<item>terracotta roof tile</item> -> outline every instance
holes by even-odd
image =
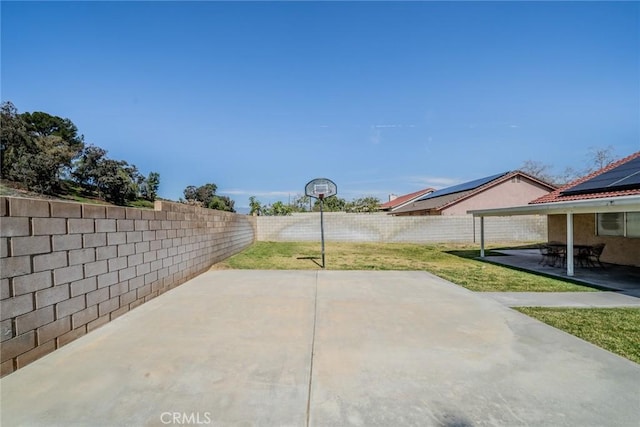
[[[596,192],[587,194],[571,195],[562,195],[561,193],[567,190],[615,168],[636,158],[640,157],[640,152],[636,152],[599,170],[571,182],[546,195],[534,200],[529,203],[531,204],[548,203],[553,202],[582,200],[613,197],[618,196],[636,195],[640,194],[640,188],[606,192]]]

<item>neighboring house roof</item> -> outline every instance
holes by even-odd
[[[434,192],[436,190],[433,188],[427,188],[412,193],[400,196],[388,202],[384,203],[380,205],[379,209],[384,211],[393,210],[413,201],[427,194]]]
[[[442,210],[497,185],[509,180],[514,177],[519,176],[524,177],[542,186],[547,188],[551,191],[557,187],[538,179],[521,171],[510,171],[474,180],[436,191],[418,200],[410,205],[393,211],[399,213],[415,211],[438,210]]]
[[[587,175],[559,188],[548,194],[530,202],[530,204],[534,204],[606,198],[624,196],[640,195],[640,152],[636,152],[599,170]]]
[[[504,172],[499,174],[498,174],[474,180],[459,184],[453,186],[438,190],[418,200],[421,201],[431,199],[433,199],[444,196],[470,191],[480,187],[481,186],[489,183],[511,172]]]

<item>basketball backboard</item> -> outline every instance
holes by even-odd
[[[322,200],[337,194],[337,188],[336,184],[332,181],[328,179],[324,178],[317,178],[306,184],[305,189],[305,195]]]

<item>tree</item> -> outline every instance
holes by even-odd
[[[199,187],[191,185],[187,186],[183,192],[187,203],[189,204],[193,204],[209,208],[226,211],[235,212],[234,206],[235,202],[227,196],[222,196],[216,195],[217,187],[214,183],[208,183]]]
[[[85,145],[83,136],[78,134],[78,130],[71,120],[41,112],[19,114],[13,103],[5,102],[1,105],[0,143],[2,158],[0,177],[22,183],[29,189],[43,193],[55,194],[61,192],[61,179],[70,177],[89,193],[96,191],[105,199],[121,205],[142,195],[149,200],[155,199],[159,183],[159,174],[152,172],[147,179],[138,171],[137,167],[126,162],[108,159],[106,150],[92,145]]]
[[[43,193],[51,194],[60,189],[61,175],[67,171],[72,158],[76,156],[76,151],[69,146],[61,137],[53,135],[37,136],[34,141],[37,148],[36,153],[28,160],[29,168],[31,173],[23,177],[23,181],[28,185],[28,187]]]
[[[137,199],[137,183],[139,175],[135,166],[130,165],[125,161],[118,161],[109,159],[105,159],[100,163],[99,174],[97,184],[98,189],[105,199],[118,205],[124,205],[128,202]]]
[[[520,169],[521,171],[541,180],[545,182],[552,183],[556,182],[556,178],[552,175],[550,171],[552,167],[550,165],[537,161],[527,160],[521,165]]]
[[[553,183],[557,185],[563,185],[572,181],[585,174],[571,167],[566,167],[562,172],[554,177]]]
[[[347,203],[345,208],[347,212],[366,213],[377,212],[381,203],[378,198],[369,196],[367,197],[359,198]]]
[[[269,205],[263,209],[263,214],[267,216],[287,216],[292,214],[292,210],[291,206],[285,204],[281,201],[277,201],[270,205]]]
[[[227,196],[214,195],[207,207],[211,209],[221,210],[222,211],[235,212],[234,206],[235,202]]]
[[[2,174],[3,178],[23,183],[27,188],[43,193],[52,193],[60,188],[61,177],[70,171],[73,159],[79,156],[84,146],[83,137],[78,135],[76,126],[68,119],[64,119],[41,112],[18,114],[17,110],[11,102],[4,102],[1,107],[1,123]]]
[[[344,211],[347,203],[345,199],[336,196],[332,196],[325,199],[324,200],[323,210],[329,212],[339,212]],[[316,211],[320,211],[320,199],[315,199],[313,210]]]
[[[196,189],[196,197],[198,201],[202,202],[204,206],[209,206],[215,195],[217,190],[217,186],[212,183],[208,183]]]
[[[249,199],[250,213],[250,215],[257,216],[261,215],[262,213],[263,208],[260,201],[257,200],[255,196],[251,196]]]
[[[189,185],[184,189],[183,193],[187,202],[196,202],[197,200],[197,187],[193,186],[194,185]]]
[[[56,136],[38,136],[27,140],[24,146],[7,153],[3,161],[8,163],[7,168],[3,167],[3,177],[20,182],[29,189],[41,193],[52,194],[60,188],[61,165],[66,163],[73,155],[66,145]]]
[[[28,130],[38,136],[58,136],[68,144],[75,152],[80,152],[84,146],[84,135],[78,135],[78,129],[69,119],[51,115],[44,112],[37,112],[29,113],[27,112],[20,115],[28,126]]]
[[[551,173],[552,166],[538,161],[528,160],[523,163],[520,170],[546,182],[558,185],[563,185],[578,178],[603,168],[617,160],[614,154],[614,149],[611,145],[604,148],[590,147],[588,152],[586,165],[584,169],[575,169],[571,167],[567,167],[559,174],[555,175]]]
[[[149,201],[155,201],[160,183],[160,177],[159,173],[155,172],[150,172],[148,176],[141,185],[140,191],[143,198]]]
[[[3,102],[0,108],[0,136],[1,164],[0,173],[2,178],[16,181],[20,181],[23,174],[23,168],[28,167],[28,158],[37,152],[35,143],[28,133],[26,124],[22,118],[18,115],[16,107],[10,102]]]
[[[209,183],[202,186],[198,187],[191,185],[187,186],[183,192],[186,200],[191,203],[195,202],[199,202],[205,207],[209,205],[215,195],[217,188],[216,184]]]
[[[590,173],[603,168],[614,162],[616,159],[614,152],[614,147],[610,145],[603,148],[594,147],[590,147],[588,155],[589,159],[586,173]]]
[[[296,196],[291,204],[292,210],[295,212],[306,212],[309,210],[310,206],[310,197],[305,195],[300,195]]]
[[[71,169],[73,160],[79,156],[84,148],[84,135],[78,135],[78,129],[71,120],[48,114],[44,112],[27,112],[20,115],[32,137],[41,143],[39,148],[52,150],[49,152],[44,152],[46,156],[54,157],[46,162],[48,167],[53,167],[51,174],[57,174],[52,183],[57,183],[61,175],[66,175]]]
[[[87,191],[94,191],[97,187],[97,183],[100,173],[100,166],[106,157],[107,151],[99,147],[91,145],[86,146],[76,163],[72,175],[75,181]]]

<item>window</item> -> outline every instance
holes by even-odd
[[[601,213],[597,215],[597,227],[598,235],[603,236],[624,236],[624,213]]]
[[[626,235],[629,237],[640,237],[640,212],[627,212],[626,215]]]
[[[629,212],[621,213],[599,213],[596,215],[597,219],[597,234],[600,236],[615,236],[640,237],[640,212]]]

